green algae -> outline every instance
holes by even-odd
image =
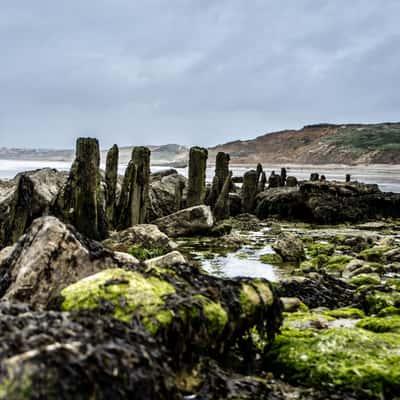
[[[389,332],[400,333],[400,316],[391,316],[389,317],[368,317],[363,319],[355,325],[358,327],[374,332],[378,333]]]
[[[127,252],[136,258],[140,261],[144,261],[149,259],[158,257],[168,253],[169,250],[163,247],[154,247],[148,248],[138,245],[133,245],[128,248]]]
[[[349,256],[345,255],[342,255],[338,256],[330,257],[326,265],[326,269],[330,272],[343,272],[347,265],[353,258]]]
[[[93,275],[65,288],[61,293],[63,300],[61,308],[66,311],[95,310],[101,308],[102,304],[106,301],[112,304],[112,315],[116,318],[125,322],[131,321],[135,314],[142,318],[142,322],[149,331],[153,333],[157,330],[153,316],[159,324],[170,321],[170,318],[162,308],[164,301],[164,297],[175,293],[175,288],[170,284],[162,280],[155,277],[145,277],[141,274],[137,272],[127,271],[120,269],[109,269]]]
[[[356,286],[369,285],[379,285],[380,283],[380,278],[378,274],[359,274],[361,275],[357,275],[350,279],[349,283],[350,283]]]
[[[391,249],[387,247],[380,247],[376,246],[376,247],[369,248],[364,250],[360,252],[359,257],[367,261],[375,262],[379,262],[378,263],[385,261],[385,258],[384,253],[389,250]]]
[[[365,313],[361,310],[356,308],[345,307],[347,308],[342,308],[326,311],[324,314],[331,317],[336,318],[337,318],[360,319],[365,317]]]
[[[210,335],[220,335],[223,331],[229,320],[227,312],[224,309],[220,304],[213,301],[202,295],[196,295],[193,297],[201,302],[202,312],[207,321],[207,328]]]
[[[272,367],[275,373],[282,375],[290,381],[311,386],[354,391],[364,398],[390,398],[400,392],[400,370],[397,366],[400,362],[400,335],[392,333],[375,333],[359,328],[336,328],[317,331],[312,329],[303,330],[290,328],[286,328],[276,339],[267,360]]]
[[[314,257],[319,255],[323,255],[330,256],[334,253],[335,249],[335,245],[330,243],[315,243],[317,244],[312,244],[309,248],[309,252],[310,256]]]
[[[400,308],[392,306],[391,306],[381,309],[377,315],[379,317],[383,317],[396,315],[400,315]]]
[[[265,306],[272,305],[273,301],[273,295],[269,286],[265,281],[256,279],[257,280],[252,281],[252,284],[242,284],[242,288],[240,294],[240,302],[243,315],[248,315],[255,312],[262,302]]]
[[[365,301],[367,309],[370,314],[376,314],[380,312],[380,311],[389,307],[400,307],[400,293],[395,291],[391,292],[385,292],[374,290],[366,294]]]
[[[282,258],[279,254],[273,253],[268,253],[270,254],[265,254],[260,256],[259,259],[260,262],[267,264],[275,265],[279,265],[283,263],[283,259]]]

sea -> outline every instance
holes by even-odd
[[[344,181],[346,174],[350,174],[352,180],[378,185],[382,191],[400,193],[400,165],[378,165],[358,166],[336,165],[286,165],[287,174],[295,177],[300,180],[308,179],[311,173],[316,172],[325,175],[327,180],[331,180]],[[58,161],[41,161],[19,160],[0,160],[0,179],[4,180],[14,178],[18,173],[47,167],[56,169],[62,171],[69,171],[72,162]],[[234,176],[241,176],[248,170],[256,167],[252,165],[230,165]],[[273,171],[279,173],[282,165],[264,164],[264,169],[268,175]],[[207,181],[211,183],[214,173],[214,167],[207,168]],[[151,171],[156,172],[171,168],[168,166],[152,166]],[[174,168],[180,173],[187,176],[188,168]],[[126,164],[119,165],[119,173],[123,175],[126,168]],[[100,167],[104,168],[104,164]]]

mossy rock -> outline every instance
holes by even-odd
[[[390,249],[387,247],[380,247],[376,246],[378,247],[374,247],[366,249],[360,252],[359,257],[367,261],[380,263],[385,261],[385,257],[384,253]]]
[[[137,272],[127,271],[120,269],[108,269],[86,278],[64,289],[61,293],[63,300],[61,307],[64,311],[71,311],[94,310],[103,308],[105,304],[108,304],[109,313],[116,318],[125,322],[130,322],[136,314],[142,319],[144,325],[151,333],[155,333],[160,325],[171,323],[172,318],[172,314],[169,310],[164,310],[163,307],[165,297],[175,293],[175,288],[167,282],[152,276],[146,277]]]
[[[396,307],[400,308],[400,293],[395,291],[389,292],[385,292],[374,290],[366,294],[365,299],[366,307],[370,314],[377,314],[382,310],[389,307]]]
[[[349,308],[341,308],[333,310],[325,311],[325,315],[335,318],[358,319],[360,319],[365,317],[365,313],[361,310],[356,308],[352,308],[348,307]]]
[[[390,278],[386,280],[386,284],[390,287],[391,287],[399,291],[400,291],[400,278]]]
[[[400,342],[400,335],[393,333],[376,333],[358,328],[333,328],[335,329],[316,330],[284,329],[281,335],[276,338],[267,361],[277,375],[294,383],[322,388],[327,388],[334,391],[344,391],[355,392],[361,398],[392,399],[400,393]]]
[[[378,274],[362,274],[358,275],[354,276],[356,277],[351,278],[349,282],[354,285],[358,286],[369,285],[379,285],[380,283],[380,278]]]
[[[329,272],[333,272],[342,273],[348,264],[353,258],[349,256],[343,255],[339,256],[330,257],[326,265],[326,270]]]
[[[147,248],[140,245],[133,245],[128,248],[127,252],[136,258],[141,261],[144,261],[153,258],[159,257],[169,252],[169,249],[162,247],[155,247]]]
[[[262,263],[274,265],[279,265],[283,263],[283,260],[281,256],[275,253],[268,253],[270,254],[265,254],[260,256],[259,259]]]
[[[400,333],[400,316],[391,316],[389,317],[369,317],[365,318],[356,324],[357,327],[365,329],[373,332],[380,333],[389,332]]]
[[[317,244],[312,244],[309,248],[309,252],[310,256],[314,257],[319,255],[323,255],[330,256],[334,253],[335,249],[335,245],[330,243],[315,243]]]
[[[396,315],[400,316],[400,308],[398,307],[390,306],[381,310],[377,315],[379,317],[393,316]]]

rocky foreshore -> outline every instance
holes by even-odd
[[[299,181],[282,170],[268,176],[260,164],[246,173],[240,183],[231,177],[228,153],[218,153],[213,184],[206,185],[207,150],[197,147],[190,149],[189,179],[172,170],[150,174],[150,150],[136,146],[123,178],[118,175],[118,146],[109,149],[105,171],[100,170],[100,149],[96,139],[82,138],[77,141],[76,158],[68,174],[49,169],[26,172],[9,181],[0,181],[0,399],[182,399],[190,400],[239,399],[396,399],[400,389],[400,196],[344,177],[342,182],[331,182],[316,173],[307,181]],[[243,272],[235,277],[218,276],[203,269],[202,260],[235,254],[243,260],[258,249],[268,249],[258,261],[277,273],[277,283]]]

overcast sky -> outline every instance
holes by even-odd
[[[237,139],[252,138],[267,132],[318,122],[371,122],[400,120],[400,0],[67,0],[2,0],[0,14],[0,146],[29,147],[72,147],[77,136],[97,136],[104,148],[116,142],[121,145],[173,143],[211,145]]]

